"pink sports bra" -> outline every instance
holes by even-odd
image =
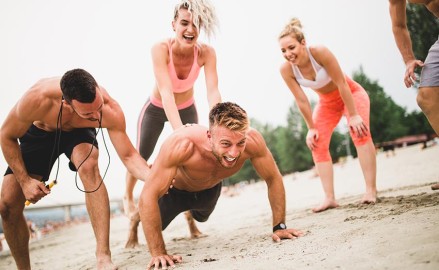
[[[176,73],[172,55],[172,47],[171,40],[170,38],[168,44],[169,54],[170,60],[168,64],[168,70],[171,80],[173,88],[173,93],[182,93],[193,87],[194,83],[198,76],[201,68],[198,64],[197,60],[198,58],[198,46],[195,46],[194,51],[194,57],[193,64],[189,73],[186,79],[179,79]]]
[[[306,47],[311,63],[316,74],[316,76],[315,80],[311,80],[304,78],[297,65],[292,65],[292,69],[297,81],[300,85],[314,89],[318,89],[321,88],[326,85],[332,80],[325,69],[316,62],[311,53],[308,47]]]

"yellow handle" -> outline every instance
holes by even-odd
[[[46,187],[50,189],[56,184],[56,180],[53,180],[53,181],[46,186]],[[26,199],[25,206],[29,206],[31,203],[31,202],[27,200]]]

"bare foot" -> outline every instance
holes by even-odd
[[[117,266],[112,263],[111,258],[109,255],[103,255],[105,256],[98,257],[97,260],[97,269],[100,270],[117,270],[118,268]]]
[[[138,246],[139,246],[138,237],[138,226],[140,222],[140,218],[136,219],[131,219],[130,221],[129,234],[128,239],[126,243],[125,248],[134,248]]]
[[[363,204],[373,204],[377,203],[377,197],[376,193],[366,193],[363,197],[361,201],[359,201]]]
[[[127,196],[124,196],[123,201],[124,214],[131,220],[134,220],[138,218],[140,219],[137,206],[136,205],[133,199],[128,199]]]
[[[193,234],[191,231],[191,237],[192,239],[203,238],[209,236],[206,234],[204,234],[198,230],[198,229],[197,227],[197,232],[193,232]]]
[[[431,188],[433,190],[439,190],[439,183],[432,185]]]
[[[324,211],[330,209],[335,208],[339,206],[337,202],[334,200],[325,199],[323,203],[319,206],[315,208],[312,209],[313,212],[316,213]]]
[[[187,220],[191,236],[191,238],[198,238],[205,237],[208,235],[205,235],[200,231],[196,225],[195,220],[194,220],[190,211],[186,211],[185,214],[186,220]]]

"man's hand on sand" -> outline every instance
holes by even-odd
[[[147,270],[152,269],[156,270],[161,269],[166,269],[171,268],[169,269],[175,268],[175,263],[181,263],[182,261],[182,257],[178,255],[169,255],[165,254],[167,255],[161,255],[152,257],[146,268]]]
[[[274,242],[280,242],[282,238],[283,239],[294,239],[296,238],[304,235],[304,232],[300,231],[301,230],[289,229],[285,229],[283,230],[278,230],[273,233],[272,238]]]

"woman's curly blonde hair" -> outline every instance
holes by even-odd
[[[181,9],[186,9],[191,13],[193,22],[198,30],[203,29],[208,38],[215,34],[215,28],[218,28],[218,20],[216,15],[214,6],[207,0],[182,0],[175,6],[174,13],[174,21],[176,21],[178,17],[178,11]]]

